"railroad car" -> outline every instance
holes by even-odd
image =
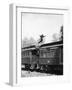
[[[21,58],[22,62],[22,67],[23,65],[22,69],[23,71],[23,69],[26,70],[36,71],[49,73],[50,71],[50,73],[63,74],[63,41],[58,41],[56,42],[48,43],[40,45],[37,49],[35,45],[34,45],[27,47],[22,48],[21,52],[22,54],[21,53],[22,56],[22,60]]]

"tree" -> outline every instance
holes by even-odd
[[[36,43],[36,42],[32,36],[29,40],[27,37],[25,37],[22,42],[22,47],[27,47],[33,45],[37,44]]]
[[[61,26],[59,34],[55,33],[53,35],[53,40],[54,42],[59,41],[63,41],[63,26]]]
[[[60,36],[59,40],[62,41],[63,41],[63,26],[61,26],[60,32]]]
[[[55,33],[53,35],[53,40],[54,42],[59,41],[59,34]]]

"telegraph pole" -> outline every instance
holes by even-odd
[[[37,58],[37,70],[39,67],[39,63],[40,51],[40,47],[43,43],[45,35],[44,37],[43,33],[41,36],[40,34],[40,38],[38,44],[37,46],[36,44],[36,46],[37,56],[36,54]]]

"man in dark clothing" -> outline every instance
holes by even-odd
[[[39,43],[43,42],[43,38],[46,37],[42,34],[41,36],[40,34],[40,41],[37,43]]]

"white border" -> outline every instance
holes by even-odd
[[[11,13],[10,17],[11,15],[10,20],[10,28],[12,35],[12,37],[10,33],[10,37],[11,37],[10,39],[12,40],[12,44],[11,42],[10,45],[13,49],[9,51],[11,51],[10,57],[11,55],[12,59],[10,59],[10,70],[11,72],[12,70],[12,74],[10,71],[10,83],[12,85],[28,85],[28,84],[30,85],[35,84],[33,85],[38,84],[38,86],[41,82],[41,84],[56,83],[69,82],[70,80],[70,70],[69,72],[70,68],[70,63],[69,63],[70,61],[68,59],[68,54],[67,49],[68,51],[67,46],[68,48],[67,44],[68,40],[67,42],[68,38],[67,40],[67,34],[69,27],[69,9],[63,8],[64,9],[60,8],[51,8],[47,7],[49,8],[41,7],[43,8],[39,7],[28,7],[21,5],[16,5],[14,4],[10,5],[10,11],[11,9],[10,15]],[[62,76],[57,76],[41,77],[33,77],[25,78],[21,78],[21,13],[23,12],[31,12],[40,13],[44,13],[63,14],[64,16],[64,75]]]

